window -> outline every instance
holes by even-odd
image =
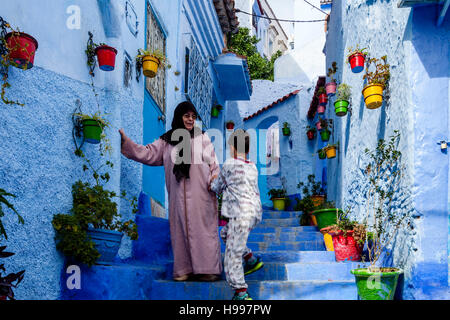
[[[164,33],[151,6],[150,1],[147,4],[147,28],[146,35],[147,45],[147,49],[152,50],[159,49],[161,52],[166,53],[166,38]],[[145,86],[148,91],[161,111],[164,115],[166,110],[165,100],[166,76],[164,68],[159,68],[156,77],[152,78],[146,78]]]
[[[128,88],[129,86],[130,88],[130,84],[132,76],[132,60],[130,56],[125,51],[125,56],[124,75],[124,86]]]
[[[136,37],[138,33],[138,24],[139,26],[138,18],[133,5],[130,1],[131,0],[127,0],[125,9],[126,21],[129,29],[132,34]]]

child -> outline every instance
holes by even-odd
[[[229,222],[221,231],[220,235],[226,246],[224,262],[224,267],[227,283],[236,291],[233,300],[252,300],[247,292],[247,286],[244,276],[260,269],[264,265],[260,258],[253,256],[251,250],[247,248],[246,244],[250,230],[256,226],[262,219],[262,209],[258,185],[258,172],[254,163],[246,160],[246,156],[249,151],[250,138],[248,133],[241,129],[237,129],[230,137],[228,141],[232,158],[225,161],[218,176],[212,177],[211,190],[217,193],[223,193],[221,212],[223,216],[229,218]],[[244,260],[244,268],[242,265],[242,257]]]

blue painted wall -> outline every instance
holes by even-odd
[[[403,268],[405,273],[403,299],[445,299],[448,295],[448,154],[442,153],[436,142],[446,138],[449,130],[447,121],[449,109],[449,78],[450,74],[449,57],[450,17],[446,17],[442,26],[436,27],[438,6],[430,6],[411,9],[399,9],[395,1],[343,1],[333,4],[326,45],[327,67],[335,60],[340,69],[337,75],[338,82],[344,82],[352,86],[352,114],[341,118],[334,117],[336,139],[340,141],[339,159],[328,164],[328,196],[336,199],[341,207],[353,206],[353,218],[363,218],[365,211],[363,192],[366,187],[359,168],[362,164],[361,154],[365,148],[374,149],[379,138],[387,138],[397,129],[401,134],[400,149],[403,155],[402,159],[406,169],[400,191],[393,201],[394,207],[414,217],[414,230],[410,232],[403,230],[397,236],[391,257],[388,262]],[[386,54],[391,67],[390,102],[375,110],[370,110],[365,107],[361,92],[363,86],[362,73],[353,75],[346,61],[347,48],[358,44],[368,49],[371,55],[379,58]],[[327,108],[331,118],[333,113],[332,107]],[[329,105],[335,102],[332,98]]]

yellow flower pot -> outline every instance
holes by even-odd
[[[273,198],[272,201],[273,201],[273,205],[274,209],[278,210],[279,211],[284,211],[285,209],[285,198]]]
[[[336,147],[334,146],[330,146],[332,147],[327,147],[325,150],[326,154],[328,159],[335,158],[336,156]]]
[[[327,251],[334,251],[333,243],[332,238],[332,236],[328,233],[330,229],[330,227],[327,227],[320,229],[320,231],[323,235],[324,236],[324,240]]]
[[[362,94],[363,94],[366,106],[369,109],[374,109],[378,108],[382,105],[383,99],[383,89],[384,89],[383,85],[379,84],[371,84],[363,88]]]
[[[152,56],[146,56],[144,57],[143,58],[143,72],[144,76],[151,78],[153,78],[156,76],[157,72],[160,62],[158,59]]]

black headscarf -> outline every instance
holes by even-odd
[[[197,111],[192,103],[188,101],[179,103],[174,112],[174,115],[172,123],[172,128],[160,137],[161,139],[174,146],[182,142],[178,140],[172,140],[172,134],[175,130],[180,129],[185,129],[183,119],[183,115],[190,111],[194,112],[198,117]],[[173,172],[178,183],[183,178],[189,179],[190,163],[186,163],[182,162],[174,165]],[[193,129],[189,131],[190,135],[193,137],[205,133],[194,125]],[[177,156],[179,158],[183,157],[183,150],[182,148]]]

